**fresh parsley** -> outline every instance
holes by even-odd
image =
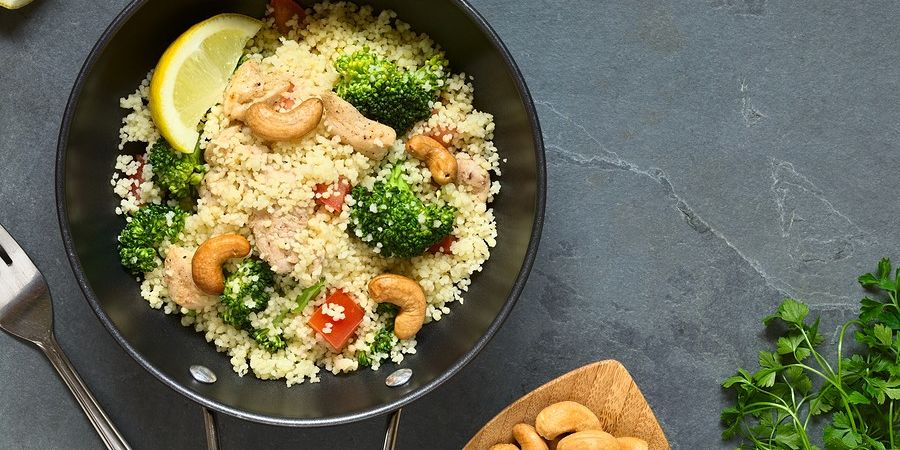
[[[779,327],[781,334],[776,342],[774,351],[761,351],[758,358],[759,369],[754,373],[741,369],[723,382],[723,388],[735,392],[735,403],[722,411],[723,439],[739,439],[741,449],[818,449],[810,435],[810,424],[816,420],[827,421],[821,441],[826,449],[870,449],[883,450],[900,448],[900,290],[900,268],[893,272],[890,261],[882,258],[875,273],[865,273],[857,281],[872,294],[861,300],[859,317],[844,324],[840,329],[835,360],[830,360],[819,351],[824,339],[819,330],[819,320],[808,320],[809,308],[795,299],[785,299],[775,313],[762,319],[766,327]],[[860,350],[845,356],[843,346],[846,334],[851,330]]]

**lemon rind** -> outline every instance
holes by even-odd
[[[262,21],[240,14],[227,13],[215,16],[194,25],[177,38],[166,50],[161,57],[154,71],[150,86],[150,110],[153,120],[163,137],[177,150],[184,153],[193,153],[199,133],[196,129],[196,124],[192,127],[187,126],[179,120],[171,121],[165,120],[166,116],[177,117],[178,112],[173,110],[169,111],[164,110],[172,108],[171,104],[167,108],[158,104],[166,95],[170,95],[174,90],[176,74],[170,73],[170,68],[179,66],[196,51],[206,38],[226,28],[217,23],[221,22],[230,21],[230,25],[235,28],[242,28],[246,33],[248,40],[254,36],[262,26]],[[200,37],[197,33],[204,33]]]

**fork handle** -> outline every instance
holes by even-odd
[[[384,443],[383,450],[395,450],[399,432],[400,418],[402,409],[398,409],[389,415]]]
[[[43,351],[74,396],[108,449],[113,450],[131,450],[131,448],[100,406],[76,372],[70,361],[65,355],[53,336],[48,339],[37,344]]]

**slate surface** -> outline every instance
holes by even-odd
[[[740,364],[752,363],[763,339],[757,321],[786,295],[804,298],[830,323],[851,316],[860,293],[853,280],[883,255],[900,257],[897,213],[896,141],[900,138],[900,33],[897,3],[791,2],[744,0],[602,2],[594,0],[473,0],[516,56],[537,102],[548,150],[549,186],[547,221],[537,265],[517,308],[489,347],[455,379],[405,410],[399,449],[457,448],[497,411],[527,391],[568,370],[598,359],[615,358],[625,362],[654,408],[675,448],[726,448],[719,440],[718,412],[726,400],[717,384]],[[88,50],[126,1],[39,0],[21,11],[0,13],[0,220],[41,266],[54,292],[58,338],[88,384],[136,448],[203,448],[200,410],[148,375],[114,343],[82,298],[63,253],[51,189],[56,138],[66,98]],[[101,444],[52,369],[36,350],[0,333],[0,449],[97,448]],[[383,419],[321,430],[282,429],[221,418],[223,448],[381,448]]]

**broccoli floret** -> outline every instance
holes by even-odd
[[[268,265],[261,261],[253,259],[246,259],[239,264],[236,271],[228,275],[225,281],[225,289],[221,297],[221,302],[224,307],[221,313],[222,319],[227,323],[237,328],[252,331],[252,328],[249,317],[251,313],[263,311],[268,304],[274,285],[274,274]]]
[[[339,96],[353,105],[366,117],[394,128],[399,135],[405,133],[418,121],[428,118],[431,113],[431,102],[435,101],[444,83],[445,76],[444,69],[446,62],[438,54],[431,58],[420,68],[410,71],[400,69],[395,63],[379,57],[367,48],[348,55],[344,55],[336,61],[335,66],[340,77],[334,89]]]
[[[273,353],[286,347],[286,343],[281,335],[272,335],[267,327],[262,329],[256,329],[251,333],[255,341],[268,352]]]
[[[397,164],[388,180],[376,183],[371,191],[359,184],[352,191],[352,197],[355,201],[350,214],[351,226],[348,230],[371,246],[378,248],[380,243],[380,253],[385,256],[412,257],[420,254],[452,232],[456,210],[453,206],[425,205],[415,194],[402,178],[403,172],[402,165]]]
[[[119,239],[122,246],[129,247],[154,247],[158,245],[166,238],[174,239],[182,232],[187,213],[179,208],[155,204],[149,204],[140,208],[133,214],[131,219],[121,233]]]
[[[166,190],[173,199],[178,200],[192,197],[196,192],[196,188],[202,180],[206,167],[201,160],[201,152],[198,147],[191,154],[183,154],[171,148],[168,143],[160,138],[151,148],[148,153],[148,160],[152,167],[153,179],[157,185]]]
[[[274,287],[274,274],[266,263],[257,260],[247,259],[240,263],[236,271],[228,275],[225,282],[225,290],[220,299],[224,307],[221,313],[222,319],[227,323],[239,329],[247,330],[255,341],[264,349],[273,353],[286,347],[286,343],[281,334],[272,334],[268,328],[254,329],[251,324],[249,317],[251,313],[263,311],[267,306]]]
[[[158,264],[157,253],[156,249],[147,247],[120,247],[119,252],[121,262],[124,267],[133,273],[146,273],[156,268]]]
[[[372,351],[378,353],[389,353],[391,350],[395,341],[395,336],[393,332],[393,318],[389,324],[384,327],[377,333],[374,341],[371,347]]]
[[[398,310],[397,306],[387,303],[381,303],[376,310],[377,313],[386,317],[386,323],[376,334],[375,338],[370,347],[370,353],[381,353],[386,354],[390,352],[396,340],[394,333],[393,334],[394,323]],[[372,362],[366,351],[360,350],[355,353],[360,367],[370,367]]]
[[[157,252],[159,246],[166,238],[175,239],[182,231],[187,213],[179,208],[154,204],[150,204],[142,207],[135,212],[118,237],[120,259],[123,266],[131,272],[136,274],[150,271],[157,267],[159,263]]]
[[[362,350],[357,350],[356,355],[359,367],[371,367],[372,363],[367,353]]]

